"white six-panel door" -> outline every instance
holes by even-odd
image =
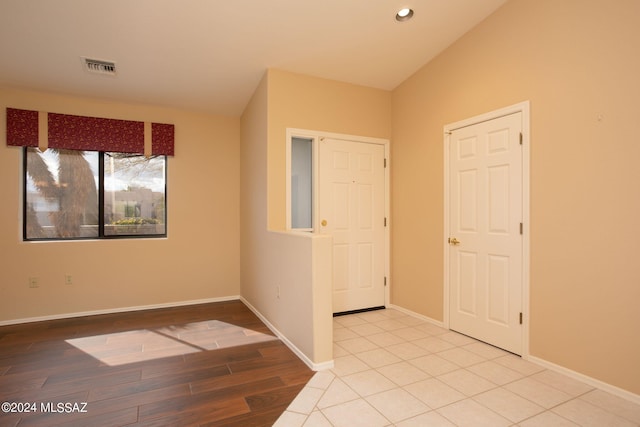
[[[523,192],[522,147],[520,143],[522,128],[522,113],[518,112],[502,117],[453,130],[449,139],[449,293],[449,329],[466,334],[517,354],[522,354],[523,336],[521,321],[523,294],[522,270],[523,266],[523,238],[522,234],[523,202]]]
[[[385,232],[384,228],[385,202],[384,145],[325,138],[320,141],[319,154],[319,206],[320,232],[333,235],[333,312],[335,313],[381,306],[385,304],[384,272],[385,266]]]

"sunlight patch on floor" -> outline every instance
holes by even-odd
[[[204,351],[213,351],[219,349],[276,340],[277,337],[216,320],[206,321],[149,329],[142,329],[116,333],[104,334],[66,340],[66,342],[106,364],[112,366],[134,363]]]

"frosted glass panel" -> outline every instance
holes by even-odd
[[[293,229],[312,229],[312,139],[299,138],[293,137],[291,143],[291,225]]]

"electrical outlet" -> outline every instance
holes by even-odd
[[[68,285],[72,285],[73,283],[73,279],[72,275],[68,274],[66,274],[65,277],[65,284]]]
[[[39,288],[39,279],[36,277],[29,277],[28,282],[28,284],[29,288]]]

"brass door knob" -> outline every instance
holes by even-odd
[[[456,246],[460,244],[460,241],[456,240],[458,239],[454,237],[455,238],[449,238],[448,240],[449,244]]]
[[[321,222],[321,225],[324,226],[322,227],[327,226],[327,220],[323,219]]]

